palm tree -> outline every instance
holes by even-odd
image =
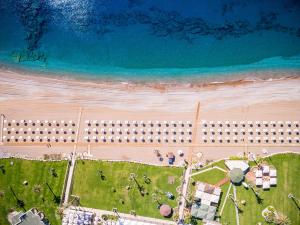
[[[60,196],[55,195],[55,194],[52,189],[46,181],[46,184],[48,188],[52,194],[54,198],[53,197],[53,201],[57,204],[59,204],[61,200]]]
[[[231,199],[235,206],[238,210],[239,212],[243,212],[243,211],[240,206],[238,200],[234,198],[232,194],[230,194],[227,196]]]
[[[20,208],[21,208],[25,211],[26,211],[25,206],[25,202],[23,200],[19,199],[11,186],[10,185],[10,189],[13,195],[17,201],[17,207]]]
[[[130,179],[129,177],[130,180],[135,182],[141,195],[144,196],[144,187],[139,184],[136,178],[138,176],[134,173],[130,173]]]
[[[35,185],[33,188],[33,192],[38,193],[40,193],[42,189],[41,185],[37,184],[39,185]]]
[[[248,184],[248,185],[254,194],[256,198],[258,204],[259,204],[263,203],[263,200],[260,195],[260,192],[256,189],[250,184]]]
[[[289,225],[291,224],[291,220],[285,215],[279,212],[278,211],[275,217],[274,223],[277,225]]]
[[[152,196],[152,200],[158,204],[159,206],[162,205],[160,201],[161,199],[161,198],[157,193],[153,193]]]
[[[292,199],[293,201],[296,205],[299,210],[300,210],[299,202],[299,198],[298,200],[292,193],[289,193],[288,196],[288,198]]]
[[[104,175],[102,170],[98,169],[97,172],[98,176],[100,176],[101,180],[105,180],[105,175]]]
[[[57,174],[55,168],[52,168],[51,166],[50,171],[50,172],[53,177],[57,177]]]
[[[0,165],[0,169],[3,175],[4,173],[5,175],[6,170],[5,172],[5,165],[3,164]]]
[[[146,184],[150,184],[151,183],[151,179],[145,174],[143,175],[144,181]]]

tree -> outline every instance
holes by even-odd
[[[248,185],[254,194],[256,198],[258,204],[262,204],[263,203],[263,199],[261,198],[259,190],[258,190],[255,188],[250,184],[248,184]]]
[[[139,184],[136,178],[138,176],[134,173],[130,173],[130,177],[129,179],[130,181],[134,181],[138,188],[138,190],[142,197],[143,196],[145,195],[145,192],[144,187]]]
[[[50,171],[50,172],[53,177],[57,177],[57,174],[55,168],[52,168],[51,166]]]
[[[291,224],[291,220],[285,215],[280,212],[277,212],[275,217],[274,222],[276,225],[289,225]]]
[[[38,193],[40,193],[42,189],[41,185],[37,184],[39,185],[34,185],[33,190],[33,192]]]
[[[16,204],[18,208],[22,208],[25,212],[26,211],[25,206],[25,202],[23,200],[19,199],[11,186],[10,185],[10,189],[17,202],[17,204]]]
[[[3,164],[0,165],[0,169],[3,175],[4,173],[5,175],[6,170],[5,169],[5,165]]]
[[[235,206],[241,214],[242,211],[243,213],[243,210],[242,210],[238,200],[233,197],[232,194],[230,194],[227,196],[231,199]]]
[[[159,206],[162,205],[160,201],[161,200],[161,196],[159,195],[157,194],[159,193],[153,193],[152,196],[152,200],[158,204]]]
[[[293,201],[296,205],[299,210],[300,210],[299,201],[292,193],[289,193],[288,196],[288,198],[292,199]]]
[[[144,181],[146,184],[150,184],[151,183],[151,179],[146,175],[143,175]]]
[[[0,197],[4,197],[5,193],[3,190],[0,190]]]
[[[98,176],[100,176],[101,180],[105,180],[106,176],[105,178],[105,175],[104,175],[102,170],[98,169],[97,172]]]
[[[57,204],[59,204],[61,200],[60,196],[55,195],[55,194],[52,189],[46,181],[46,184],[51,193],[52,193],[53,197],[53,201]]]

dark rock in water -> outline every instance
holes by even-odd
[[[47,59],[47,58],[44,52],[38,51],[30,51],[27,49],[23,49],[25,50],[17,51],[12,52],[11,56],[15,62],[19,62],[30,61],[38,61],[46,63]]]
[[[16,0],[16,12],[19,16],[21,22],[27,34],[25,38],[27,45],[27,49],[30,54],[31,51],[33,56],[35,51],[39,46],[39,42],[46,30],[49,17],[49,14],[47,6],[46,1],[40,0]]]

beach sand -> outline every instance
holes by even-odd
[[[77,121],[80,107],[82,110],[80,127],[84,125],[83,121],[87,119],[122,120],[187,120],[194,121],[197,105],[200,101],[200,120],[260,120],[300,120],[300,79],[294,73],[284,79],[268,80],[261,80],[253,82],[238,81],[220,84],[198,85],[175,84],[169,85],[162,84],[148,85],[121,83],[99,83],[67,79],[61,79],[38,76],[32,76],[10,71],[0,71],[0,113],[5,115],[7,119],[27,119],[70,120]],[[202,160],[218,159],[246,151],[261,152],[261,147],[238,146],[234,147],[230,146],[205,146],[197,145],[200,139],[199,132],[194,147],[165,145],[157,146],[129,146],[109,145],[103,146],[97,145],[91,146],[89,150],[95,158],[104,159],[125,160],[161,164],[167,164],[166,160],[159,163],[153,153],[153,149],[159,149],[164,156],[168,151],[176,152],[181,148],[187,155],[194,153],[203,152]],[[31,148],[19,146],[5,146],[0,146],[0,152],[22,153],[27,156],[40,157],[47,152],[52,151],[56,153],[70,153],[74,147],[54,146],[50,150],[42,146],[32,146]],[[269,146],[269,153],[284,151],[293,151],[300,152],[300,146],[289,146],[273,147]],[[89,151],[87,145],[80,145],[76,151],[83,152]],[[84,134],[80,132],[79,139]]]

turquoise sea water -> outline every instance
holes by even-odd
[[[198,78],[218,75],[220,77],[238,73],[269,70],[293,70],[300,71],[300,6],[299,1],[290,0],[262,1],[253,0],[249,1],[225,0],[212,1],[196,0],[105,0],[1,0],[0,5],[0,64],[16,68],[56,74],[76,76],[90,78],[121,79],[161,79],[165,78],[178,79]],[[20,62],[16,61],[17,56],[22,56]]]

